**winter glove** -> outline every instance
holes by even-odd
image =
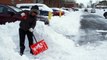
[[[21,18],[25,20],[26,18],[27,20],[27,17],[25,13],[23,13],[25,12],[21,13]]]
[[[21,13],[21,15],[22,17],[26,15],[25,13]]]
[[[32,28],[30,28],[29,31],[32,32],[35,30]]]

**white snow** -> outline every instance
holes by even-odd
[[[26,39],[26,47],[25,54],[22,56],[19,55],[19,37],[18,33],[19,25],[19,21],[18,21],[14,23],[6,23],[6,25],[0,25],[0,60],[39,60],[37,59],[42,60],[107,60],[107,41],[102,41],[91,44],[92,43],[87,44],[83,46],[76,46],[74,41],[73,40],[66,37],[64,36],[67,35],[79,35],[80,19],[81,19],[80,16],[82,13],[83,12],[80,11],[76,12],[71,12],[68,14],[64,16],[60,17],[56,16],[58,17],[53,16],[50,22],[50,26],[44,25],[44,23],[39,21],[37,22],[37,26],[35,28],[34,34],[38,41],[42,39],[44,39],[46,42],[49,48],[48,50],[36,56],[31,55],[29,52],[29,50],[27,38]],[[101,12],[97,12],[98,15],[99,13],[99,15],[103,13],[103,11]]]

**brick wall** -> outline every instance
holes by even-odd
[[[49,6],[49,7],[59,7],[60,8],[60,7],[70,7],[70,8],[75,6],[75,3],[64,3],[64,2],[61,2],[61,0],[44,0],[44,4],[46,4],[47,6]],[[34,0],[6,0],[6,1],[5,0],[0,0],[0,3],[2,3],[2,4],[9,4],[9,5],[14,5],[19,3],[31,3],[34,2]],[[35,0],[36,1],[36,0]]]
[[[34,1],[32,0],[0,0],[0,3],[3,4],[14,5],[18,3],[32,3]]]
[[[0,3],[3,4],[11,4],[11,0],[0,0]]]
[[[48,5],[50,7],[60,7],[58,8],[63,7],[67,7],[71,8],[76,6],[76,3],[72,2],[61,2],[61,0],[44,0],[44,4]]]
[[[48,5],[50,7],[60,7],[61,5],[60,0],[44,0],[44,4]]]

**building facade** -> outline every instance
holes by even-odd
[[[6,0],[1,0],[0,3],[3,4],[14,5],[18,3],[32,3],[34,1],[32,0],[8,0],[4,1]]]
[[[76,5],[75,0],[8,0],[4,1],[6,0],[1,0],[0,3],[2,4],[15,5],[19,3],[43,3],[49,6],[50,7],[60,7],[58,8],[63,7],[71,7],[69,8],[77,6]]]
[[[62,7],[66,7],[71,8],[77,6],[77,3],[76,5],[75,0],[44,0],[44,3],[49,6],[52,7],[60,7],[58,8]]]

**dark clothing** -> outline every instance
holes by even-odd
[[[22,20],[20,24],[20,28],[26,31],[30,29],[28,28],[34,28],[36,24],[37,19],[35,19],[37,18],[30,15],[25,16],[28,18],[23,20]]]
[[[19,29],[19,33],[20,41],[20,53],[24,54],[23,53],[25,48],[24,42],[25,44],[25,36],[26,34],[28,38],[30,51],[31,51],[31,48],[30,47],[33,43],[32,32],[28,31],[25,31],[21,29]]]
[[[30,28],[34,28],[36,25],[36,20],[37,22],[36,16],[32,16],[29,14],[24,17],[25,18],[26,16],[26,19],[22,19],[20,23],[19,33],[20,43],[20,55],[23,55],[25,47],[24,42],[25,44],[25,36],[27,35],[29,43],[30,52],[32,53],[30,46],[33,44],[33,37],[32,39],[33,35],[32,32],[29,31]]]

